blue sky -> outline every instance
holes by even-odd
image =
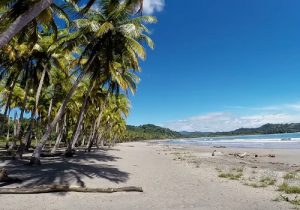
[[[242,127],[256,127],[266,123],[279,123],[300,122],[300,1],[292,0],[196,0],[185,2],[177,0],[145,0],[145,13],[152,13],[158,17],[159,23],[151,27],[152,35],[157,47],[154,51],[148,50],[147,61],[142,63],[143,71],[141,75],[141,82],[135,96],[131,97],[132,103],[132,110],[127,124],[138,125],[148,123],[152,123],[176,130],[201,131],[219,131],[230,130]]]

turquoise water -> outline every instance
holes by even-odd
[[[181,145],[207,146],[222,146],[236,148],[256,148],[279,149],[300,149],[300,133],[291,133],[287,134],[274,134],[242,136],[236,136],[214,137],[208,137],[188,139],[180,139],[164,141],[158,142],[164,144]]]

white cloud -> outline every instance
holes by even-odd
[[[255,110],[257,113],[245,115],[238,115],[231,112],[225,112],[209,113],[202,115],[190,117],[186,119],[168,122],[163,125],[164,126],[177,131],[200,131],[205,132],[214,131],[231,131],[240,128],[251,128],[258,127],[265,124],[270,123],[293,123],[300,122],[300,106],[299,102],[294,104],[287,104],[265,107],[257,108],[253,108],[245,107],[245,110]],[[243,107],[239,107],[236,109],[240,109]],[[268,111],[267,113],[264,111]]]
[[[276,105],[268,106],[255,107],[237,106],[228,106],[227,108],[231,109],[240,110],[247,110],[264,111],[280,111],[284,110],[289,111],[300,111],[300,102],[296,102],[298,103],[289,103]]]
[[[165,1],[163,0],[144,0],[144,6],[143,11],[146,15],[150,15],[154,13],[154,12],[158,12],[162,11],[165,5]]]

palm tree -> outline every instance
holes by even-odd
[[[3,31],[0,37],[0,49],[6,44],[18,33],[25,27],[33,20],[40,15],[43,11],[51,6],[54,2],[54,0],[33,0],[28,4],[31,4],[27,9],[20,14],[17,14],[17,18],[15,18],[11,24]],[[137,2],[140,6],[138,12],[142,11],[143,5],[143,0],[127,0],[126,2],[131,5],[130,9],[132,10],[136,8],[136,7],[132,5],[137,5]],[[89,8],[93,5],[96,0],[89,0],[86,6],[83,8],[82,12],[85,12],[84,13],[89,10]],[[5,0],[1,3],[0,4],[0,8],[3,7],[8,6],[6,5],[10,2],[15,2],[11,0]],[[66,2],[70,3],[77,8],[75,3],[78,2],[75,0],[71,0]],[[22,1],[23,0],[19,0],[18,2]]]
[[[117,96],[113,96],[112,98],[109,106],[105,112],[103,116],[104,120],[103,121],[105,129],[103,133],[106,133],[106,137],[114,144],[115,143],[117,138],[121,138],[122,135],[126,129],[126,124],[125,119],[128,115],[129,113],[130,105],[129,101],[125,95],[119,95]],[[103,138],[99,138],[101,146],[103,146]],[[102,135],[99,136],[103,136],[103,134]]]
[[[26,1],[20,0],[14,1],[16,0],[5,0],[0,3],[0,9],[3,8],[7,10],[1,15],[0,21],[1,25],[0,32],[2,31],[0,38],[0,49],[7,44],[8,44],[11,39],[27,27],[35,27],[37,21],[44,23],[49,23],[49,25],[55,32],[58,28],[55,23],[54,18],[55,13],[59,15],[59,17],[64,19],[68,23],[69,20],[67,14],[58,6],[54,2],[54,0],[30,0]]]
[[[68,67],[67,65],[64,65],[64,63],[68,63],[68,59],[73,58],[70,52],[68,53],[55,48],[50,48],[56,40],[55,36],[51,35],[41,35],[40,38],[33,48],[32,55],[32,59],[36,61],[35,69],[39,76],[38,86],[36,90],[35,103],[34,109],[32,110],[32,114],[31,121],[26,138],[25,142],[27,149],[29,148],[31,143],[30,139],[34,120],[38,115],[38,110],[40,97],[44,83],[45,79],[48,81],[50,80],[50,72],[51,68],[55,67],[65,72]],[[66,33],[66,31],[62,29],[61,33]]]
[[[18,70],[14,74],[14,78],[11,82],[10,87],[10,94],[8,98],[4,113],[6,114],[9,106],[11,95],[17,81],[18,77],[23,70],[28,71],[29,62],[31,65],[31,69],[35,69],[37,70],[41,69],[40,61],[36,62],[37,58],[33,58],[32,53],[35,53],[41,49],[45,48],[45,40],[49,42],[51,39],[52,43],[56,39],[58,31],[54,21],[54,16],[57,16],[65,20],[67,26],[69,26],[69,19],[66,13],[59,7],[55,4],[51,4],[51,7],[45,10],[25,27],[23,29],[19,35],[12,40],[12,42],[4,47],[4,52],[8,53],[8,58],[4,56],[3,60],[5,60],[3,70],[9,70],[13,66],[18,66]],[[37,1],[15,1],[7,0],[0,3],[0,8],[9,7],[6,5],[13,5],[3,13],[0,19],[2,24],[0,29],[4,27],[29,8],[31,4]],[[36,107],[38,106],[39,96],[41,92],[43,82],[47,72],[45,70],[41,72],[39,87],[37,88],[36,101]],[[26,105],[27,97],[25,97],[20,117],[17,133],[21,142],[20,125],[22,121],[24,112],[24,106]],[[38,38],[44,34],[39,34],[40,29],[45,33],[54,32],[45,39]],[[30,136],[32,126],[29,127],[29,135],[27,135],[27,141]],[[37,109],[33,109],[34,113],[33,118],[36,115]],[[26,79],[30,80],[33,78],[27,75]],[[28,85],[24,85],[27,87],[26,94],[28,90]],[[31,64],[35,62],[35,66]],[[43,25],[38,25],[39,22]],[[38,39],[40,41],[36,43]],[[8,59],[11,62],[7,62]],[[26,80],[24,84],[27,84]]]
[[[133,18],[127,11],[132,11],[132,1],[127,0],[123,2],[112,0],[108,1],[101,1],[100,7],[100,11],[92,11],[87,13],[88,20],[82,19],[75,21],[78,31],[73,34],[74,38],[69,39],[69,42],[78,41],[79,36],[86,38],[85,47],[80,59],[81,61],[86,60],[83,65],[84,71],[78,77],[65,99],[59,111],[39,142],[32,156],[31,160],[31,164],[40,163],[40,155],[43,147],[46,143],[50,135],[52,130],[63,115],[68,102],[79,84],[86,74],[90,74],[92,79],[97,79],[97,83],[101,86],[108,84],[113,85],[117,91],[127,77],[130,70],[137,71],[140,69],[138,63],[138,56],[143,59],[145,58],[145,52],[143,46],[138,42],[145,41],[151,47],[153,47],[153,43],[150,38],[146,35],[148,29],[141,23],[146,22],[156,22],[155,18],[151,17],[144,17],[142,16]],[[66,40],[62,39],[57,45],[63,47]],[[129,83],[133,81],[132,79]]]

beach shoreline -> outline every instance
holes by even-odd
[[[259,209],[290,209],[296,207],[287,201],[275,201],[283,193],[276,190],[281,181],[280,177],[289,171],[300,169],[300,163],[294,160],[299,160],[299,150],[292,151],[278,150],[269,151],[226,148],[201,148],[163,145],[150,142],[131,142],[119,144],[110,149],[96,151],[91,153],[81,154],[70,159],[50,158],[43,159],[43,165],[39,168],[32,168],[24,165],[23,161],[0,161],[0,167],[5,167],[11,175],[23,177],[25,181],[20,185],[15,184],[3,187],[33,186],[39,184],[51,184],[55,183],[91,187],[110,187],[141,186],[145,192],[139,193],[90,194],[82,193],[58,193],[34,195],[0,195],[1,209],[82,209],[122,209],[126,210],[155,209]],[[243,167],[243,176],[256,171],[255,175],[259,176],[267,171],[268,176],[277,176],[276,184],[265,187],[255,188],[244,184],[242,179],[234,180],[219,177],[221,171],[230,170],[234,168],[240,171]],[[258,154],[257,161],[251,162],[254,157],[250,156],[241,158],[228,153],[242,153],[247,150],[248,155]],[[262,157],[272,152],[276,157]],[[210,155],[216,149],[215,156]]]

